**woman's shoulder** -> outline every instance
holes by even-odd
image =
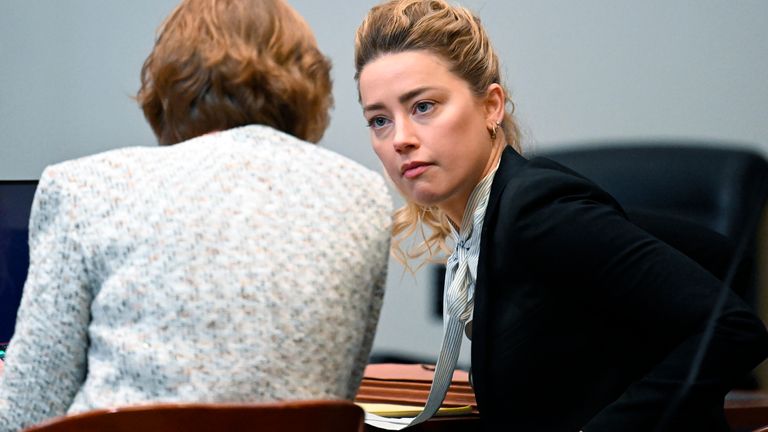
[[[362,208],[367,204],[390,211],[392,207],[391,198],[383,176],[358,162],[318,144],[310,143],[267,126],[257,125],[249,125],[228,131],[229,139],[237,143],[245,143],[264,157],[259,163],[271,165],[262,167],[264,172],[272,172],[277,176],[281,176],[292,183],[306,183],[310,195],[359,200]],[[278,173],[273,170],[274,166],[282,167]],[[296,188],[297,193],[302,192]]]
[[[517,203],[522,206],[532,204],[544,205],[557,202],[562,204],[576,200],[588,199],[613,205],[618,205],[611,196],[590,180],[573,170],[552,160],[542,157],[535,157],[528,159],[516,154],[506,162],[502,160],[497,188],[502,200],[506,199]]]
[[[114,197],[114,202],[123,202],[126,197],[138,195],[144,198],[155,196],[177,195],[174,190],[189,189],[187,185],[206,179],[227,185],[258,184],[269,190],[310,202],[337,204],[339,208],[351,207],[355,201],[367,212],[390,213],[392,206],[391,197],[382,175],[342,155],[266,126],[250,125],[203,135],[171,146],[131,147],[116,149],[51,165],[43,172],[40,185],[45,189],[66,190],[66,195],[77,195],[79,199],[105,201],[105,197]]]
[[[166,148],[155,146],[134,146],[113,149],[89,155],[79,157],[52,164],[46,167],[41,175],[41,182],[44,178],[53,176],[70,180],[88,181],[92,178],[102,180],[109,177],[119,177],[131,172],[144,165],[149,161],[157,159]]]
[[[379,183],[383,186],[383,180],[381,175],[357,162],[341,154],[326,148],[319,144],[311,143],[271,127],[263,125],[252,124],[206,135],[187,142],[190,147],[218,148],[221,150],[228,149],[233,152],[258,154],[260,163],[267,165],[283,164],[285,171],[303,170],[312,173],[328,175],[332,177],[353,177],[359,181]]]
[[[558,163],[545,158],[537,157],[528,159],[516,154],[503,158],[492,187],[488,208],[488,217],[492,226],[502,227],[505,233],[518,237],[558,231],[579,226],[587,220],[595,222],[597,216],[603,218],[612,215],[626,218],[624,211],[615,199],[590,180]]]
[[[99,184],[103,184],[115,176],[111,173],[129,172],[134,160],[143,158],[145,154],[153,150],[149,147],[128,147],[115,149],[63,161],[46,166],[40,176],[38,190],[51,188],[69,190],[73,193],[79,190],[89,190]]]

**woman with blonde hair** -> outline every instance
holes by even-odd
[[[142,69],[138,101],[162,146],[120,149],[47,167],[40,180],[30,222],[30,268],[0,384],[0,431],[18,430],[53,416],[99,408],[156,402],[251,402],[296,399],[353,399],[371,348],[382,298],[390,236],[391,202],[381,176],[341,156],[315,146],[327,126],[331,95],[330,68],[305,21],[282,0],[183,0],[162,25],[153,50]]]
[[[402,259],[435,256],[441,249],[449,253],[445,285],[444,337],[427,406],[412,424],[427,420],[440,406],[457,360],[463,332],[471,338],[471,376],[483,425],[488,430],[541,431],[579,431],[728,430],[723,413],[723,397],[736,381],[768,355],[768,335],[763,324],[736,295],[721,289],[722,283],[692,260],[631,223],[617,202],[589,180],[545,158],[523,158],[509,96],[501,79],[499,60],[479,19],[465,8],[452,6],[441,0],[392,0],[372,8],[357,31],[355,43],[356,76],[363,113],[370,128],[372,147],[408,204],[394,214],[395,253]],[[426,227],[423,245],[405,252],[396,246],[420,227]]]

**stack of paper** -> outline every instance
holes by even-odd
[[[421,408],[426,404],[434,373],[434,367],[430,365],[411,364],[372,364],[367,367],[355,402],[414,406]],[[452,381],[443,404],[443,408],[452,408],[471,407],[467,412],[477,413],[477,407],[473,391],[469,383],[468,372],[455,370]],[[443,410],[438,415],[453,415],[466,412],[468,410],[464,409],[459,412],[455,411]]]
[[[356,402],[357,405],[364,409],[365,413],[370,413],[382,417],[398,418],[407,417],[415,417],[423,410],[423,406],[402,405],[396,404],[370,403],[366,403]],[[454,415],[462,415],[472,413],[472,407],[468,405],[457,407],[441,407],[435,415],[437,416]]]

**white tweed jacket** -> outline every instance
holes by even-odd
[[[381,307],[388,256],[392,202],[381,176],[337,154],[264,126],[248,126],[199,137],[170,147],[120,149],[48,167],[41,176],[30,220],[30,266],[14,335],[8,350],[5,372],[0,379],[0,431],[16,430],[53,416],[118,405],[186,401],[248,402],[295,399],[354,398],[369,353]]]

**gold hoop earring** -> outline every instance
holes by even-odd
[[[489,131],[490,135],[492,141],[495,141],[497,137],[497,129],[500,125],[500,122],[496,122],[493,126],[493,128]]]

